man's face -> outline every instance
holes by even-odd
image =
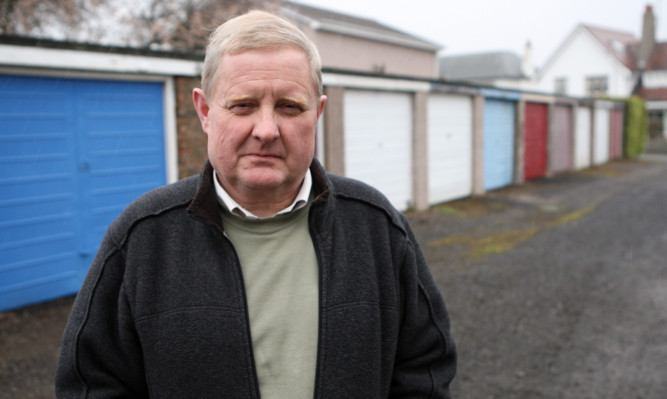
[[[314,87],[305,53],[291,47],[246,50],[238,54],[224,56],[211,98],[206,98],[201,90],[195,89],[194,100],[204,131],[208,134],[208,155],[222,185],[236,199],[261,201],[263,197],[283,199],[295,195],[310,164],[314,155],[316,125],[327,97],[320,97]]]

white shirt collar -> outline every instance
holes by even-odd
[[[261,219],[261,218],[253,214],[235,201],[225,190],[218,181],[216,173],[214,169],[213,180],[218,202],[225,206],[233,213],[239,216],[252,219]],[[309,168],[306,172],[302,185],[294,201],[287,207],[275,214],[277,215],[284,214],[298,210],[307,204],[312,186],[312,177]]]

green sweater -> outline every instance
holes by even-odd
[[[318,264],[308,227],[308,205],[294,212],[266,219],[244,219],[231,213],[223,207],[222,216],[226,234],[234,246],[240,261],[245,286],[254,356],[261,394],[262,398],[312,398],[314,391],[318,338],[318,294]]]

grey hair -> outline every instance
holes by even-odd
[[[201,85],[206,97],[212,96],[219,72],[219,67],[224,56],[237,54],[247,50],[256,49],[272,48],[287,46],[302,50],[305,54],[309,63],[310,71],[315,89],[320,95],[323,93],[320,55],[315,45],[299,28],[282,18],[267,12],[254,10],[231,19],[221,25],[212,33],[208,43],[202,72]]]

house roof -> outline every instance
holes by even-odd
[[[643,99],[647,101],[667,101],[667,88],[659,88],[649,89],[644,87],[640,87],[636,94],[640,96]]]
[[[566,38],[549,58],[539,72],[540,79],[554,62],[574,39],[582,32],[586,32],[594,38],[620,62],[630,70],[636,69],[636,54],[638,54],[638,47],[640,42],[631,33],[584,24],[579,24]]]
[[[641,42],[630,33],[587,25],[580,25],[585,29],[589,31],[604,47],[629,69],[635,71],[640,69],[637,62],[639,58],[639,49]],[[656,43],[653,49],[645,70],[667,70],[667,41],[660,43]]]
[[[660,43],[656,43],[646,66],[645,70],[667,70],[667,42]]]
[[[492,52],[486,53],[454,56],[446,56],[440,58],[440,77],[447,80],[480,80],[503,79],[518,79],[525,78],[522,68],[522,62],[519,56],[510,52]]]
[[[401,31],[369,19],[362,18],[340,13],[325,9],[313,7],[289,1],[284,1],[281,10],[285,16],[298,22],[308,24],[312,29],[350,36],[412,48],[434,52],[439,51],[443,46]]]
[[[636,69],[636,58],[631,48],[631,47],[639,45],[639,40],[635,38],[633,34],[616,30],[607,29],[584,24],[583,28],[587,29],[601,44],[623,64],[630,69]]]

